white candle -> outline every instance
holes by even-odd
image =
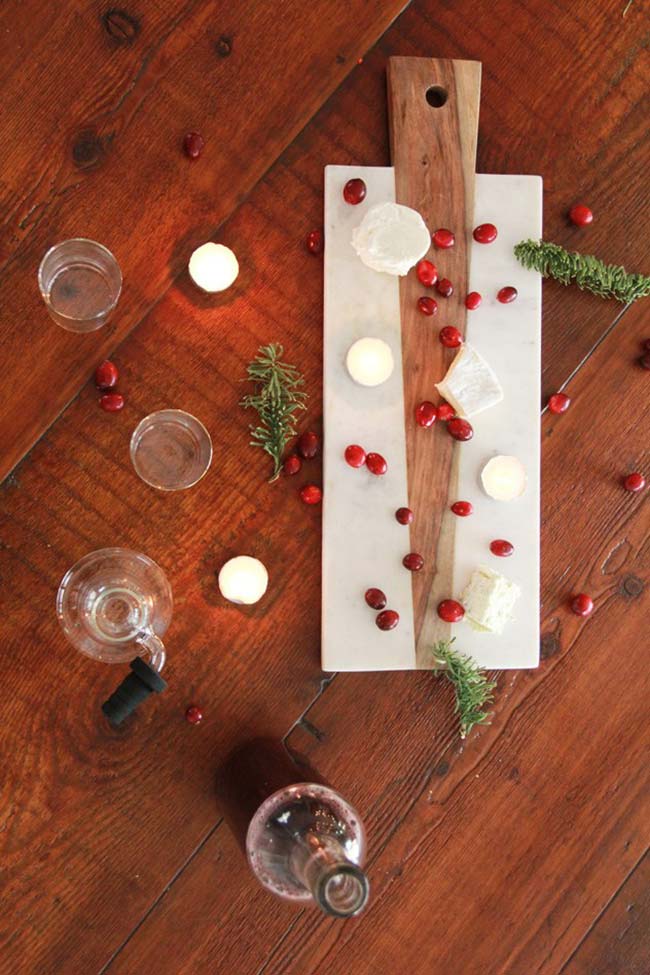
[[[189,274],[196,285],[203,290],[211,293],[223,291],[231,286],[239,274],[239,264],[233,251],[224,245],[211,242],[207,242],[196,249],[192,254],[188,266]]]
[[[219,572],[218,583],[221,594],[232,603],[248,605],[256,603],[265,594],[268,584],[268,573],[263,563],[254,557],[246,556],[237,556],[225,563]]]
[[[369,387],[380,385],[388,379],[393,372],[394,364],[393,354],[389,345],[381,339],[366,337],[355,342],[348,351],[346,359],[346,364],[349,374],[356,383]]]
[[[527,475],[523,465],[515,456],[497,455],[487,462],[481,472],[481,479],[485,492],[494,499],[502,501],[508,501],[513,500],[523,494],[527,485]]]

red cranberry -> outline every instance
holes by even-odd
[[[300,455],[305,459],[312,459],[317,455],[319,448],[319,439],[316,433],[312,431],[306,431],[299,436],[297,444],[297,449]]]
[[[365,182],[360,178],[353,178],[346,183],[343,190],[343,195],[345,200],[348,204],[355,205],[359,204],[366,198],[367,188]]]
[[[646,483],[645,478],[640,472],[635,472],[625,476],[623,483],[625,490],[632,492],[636,492],[640,491],[644,488]]]
[[[194,725],[200,723],[203,719],[204,715],[202,709],[198,706],[192,705],[187,708],[185,714],[185,718],[187,722]]]
[[[416,275],[421,284],[427,287],[433,286],[436,282],[438,278],[438,274],[436,266],[430,261],[426,259],[421,259],[416,266]]]
[[[416,572],[421,570],[424,565],[424,559],[419,553],[410,553],[403,557],[403,564],[409,571]]]
[[[359,445],[354,444],[347,447],[344,454],[345,460],[348,465],[354,468],[360,468],[366,463],[366,451]]]
[[[374,452],[369,452],[366,456],[366,467],[372,474],[377,476],[384,475],[387,471],[387,463],[383,456]]]
[[[463,607],[458,601],[451,599],[445,599],[438,604],[437,611],[440,618],[444,621],[450,623],[455,623],[461,621],[465,612]]]
[[[548,401],[548,407],[550,413],[557,414],[561,414],[567,411],[571,403],[571,400],[569,396],[563,393],[558,393],[551,395]]]
[[[574,204],[569,211],[569,220],[575,225],[581,227],[587,226],[593,222],[593,214],[590,208],[583,204]]]
[[[582,593],[574,597],[571,603],[571,609],[576,615],[584,617],[590,615],[593,610],[594,606],[592,598],[586,594]]]
[[[478,292],[471,292],[466,296],[465,303],[465,307],[469,310],[476,310],[480,305],[482,301],[482,295]]]
[[[105,360],[96,369],[94,377],[97,388],[104,390],[109,390],[116,386],[118,379],[118,371],[115,365],[110,360]]]
[[[417,305],[420,312],[428,316],[432,316],[436,314],[438,309],[438,305],[435,299],[429,296],[423,296],[418,299]]]
[[[485,223],[476,227],[473,232],[473,237],[476,242],[483,244],[490,244],[496,239],[498,234],[496,226],[490,223]]]
[[[306,237],[306,248],[311,254],[318,255],[323,251],[323,234],[321,230],[316,229],[309,232]]]
[[[473,508],[471,502],[465,501],[457,501],[451,505],[451,511],[456,515],[460,517],[466,517],[472,514]]]
[[[518,292],[516,288],[512,286],[504,286],[497,293],[497,299],[499,302],[504,304],[513,302],[518,297]]]
[[[447,422],[455,417],[455,411],[451,405],[443,401],[438,407],[438,419],[442,422]]]
[[[514,546],[509,541],[502,539],[495,539],[490,544],[490,550],[495,556],[502,557],[509,557],[514,551]]]
[[[377,611],[384,609],[387,603],[387,599],[383,591],[377,588],[369,588],[365,593],[365,600],[368,606]]]
[[[283,461],[282,470],[283,474],[290,476],[296,474],[301,470],[302,464],[301,458],[295,454],[291,454]]]
[[[650,351],[642,356],[638,359],[638,363],[642,368],[646,370],[650,370]]]
[[[432,426],[437,419],[438,411],[434,404],[429,401],[424,401],[418,405],[415,412],[416,423],[422,427],[428,428]]]
[[[108,412],[119,412],[124,406],[124,398],[121,394],[113,392],[102,394],[99,401],[101,408]]]
[[[322,498],[322,492],[321,488],[315,485],[306,485],[300,489],[300,498],[305,504],[312,505],[318,504]]]
[[[400,507],[395,514],[396,519],[400,524],[404,525],[408,525],[412,523],[413,519],[413,513],[411,509],[407,507]]]
[[[442,345],[447,348],[458,348],[462,343],[462,335],[458,328],[451,326],[446,326],[441,329],[438,337]]]
[[[648,339],[643,341],[643,348],[646,352],[650,352],[650,339]]]
[[[384,610],[378,614],[375,621],[377,626],[380,630],[386,631],[391,630],[397,626],[399,622],[399,615],[396,611],[388,609],[389,610]]]
[[[447,278],[443,278],[438,281],[436,285],[436,289],[441,296],[446,298],[451,296],[453,292],[453,285],[451,281]]]
[[[202,152],[205,146],[205,142],[202,136],[198,133],[194,132],[190,132],[185,135],[183,142],[183,146],[186,156],[194,160],[198,159]]]
[[[447,429],[450,435],[455,439],[462,442],[469,441],[473,436],[474,431],[470,423],[465,419],[457,417],[453,417],[447,424]]]
[[[436,248],[445,249],[452,247],[455,243],[455,236],[449,229],[441,228],[436,230],[432,236],[433,243]]]

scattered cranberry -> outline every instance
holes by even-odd
[[[319,448],[319,439],[316,433],[312,431],[306,431],[299,436],[297,444],[297,449],[300,455],[305,459],[312,459],[317,455]]]
[[[438,281],[436,285],[436,289],[441,296],[446,298],[450,297],[453,293],[453,285],[451,281],[447,278],[443,278]]]
[[[435,247],[442,249],[451,248],[455,243],[455,236],[449,229],[441,228],[436,230],[432,236],[432,240]]]
[[[518,292],[516,288],[512,286],[504,286],[497,293],[497,299],[499,302],[504,304],[513,302],[518,297]]]
[[[436,266],[430,261],[426,259],[421,259],[416,266],[416,274],[421,284],[427,287],[430,287],[434,285],[438,279],[438,274]]]
[[[457,417],[450,419],[447,425],[447,429],[450,435],[455,439],[462,442],[469,441],[473,436],[474,431],[468,420]]]
[[[124,398],[121,394],[113,392],[102,394],[99,401],[101,408],[108,412],[119,412],[124,406]]]
[[[584,617],[590,615],[593,610],[594,606],[592,598],[586,594],[582,593],[574,597],[571,603],[571,609],[576,615]]]
[[[291,454],[283,461],[282,470],[283,474],[289,476],[297,474],[301,470],[302,464],[301,458],[295,454]]]
[[[362,446],[354,444],[356,445],[349,445],[346,449],[344,455],[346,463],[353,468],[360,468],[366,463],[366,453]]]
[[[458,601],[451,599],[445,599],[438,604],[437,611],[440,618],[446,622],[451,623],[459,622],[464,616],[465,611],[463,607]]]
[[[395,513],[396,520],[402,525],[408,525],[412,523],[413,519],[413,513],[411,509],[407,507],[400,507]]]
[[[625,476],[623,483],[625,490],[632,492],[636,492],[640,491],[644,488],[646,483],[645,478],[640,472],[635,472]]]
[[[417,305],[420,312],[428,316],[432,316],[436,314],[438,309],[438,305],[435,299],[429,296],[423,296],[418,299]]]
[[[118,379],[118,371],[115,365],[108,360],[104,360],[97,368],[94,375],[95,383],[98,389],[105,390],[109,390],[116,386]]]
[[[306,485],[300,489],[300,498],[305,504],[312,505],[318,504],[322,499],[322,489],[315,485]]]
[[[311,254],[318,255],[323,251],[323,234],[321,230],[316,229],[309,232],[306,237],[306,248]]]
[[[548,402],[548,408],[551,413],[556,414],[561,414],[567,411],[571,403],[571,400],[569,396],[563,393],[557,393],[550,396]]]
[[[368,606],[377,611],[384,609],[387,603],[387,599],[383,591],[377,588],[369,588],[365,593],[365,600]]]
[[[485,223],[476,227],[473,232],[473,237],[476,242],[483,244],[491,244],[497,237],[497,230],[496,226],[490,223]]]
[[[443,401],[438,407],[438,419],[442,422],[447,422],[455,417],[455,411],[451,405]]]
[[[346,183],[343,190],[343,195],[346,202],[352,205],[358,205],[366,198],[367,188],[365,182],[360,178],[353,178]]]
[[[646,352],[650,352],[650,339],[646,339],[643,343],[643,347]]]
[[[434,404],[429,401],[424,401],[418,405],[415,412],[415,418],[418,425],[427,428],[431,427],[437,419],[438,411]]]
[[[650,370],[650,351],[639,358],[638,362],[641,367],[646,370]]]
[[[200,723],[203,719],[204,715],[202,709],[198,706],[192,705],[187,708],[185,714],[185,718],[187,722],[194,725]]]
[[[372,474],[377,476],[384,475],[387,470],[387,463],[383,456],[374,452],[369,452],[366,456],[366,467]]]
[[[478,292],[469,292],[465,299],[465,307],[469,310],[476,310],[480,305],[482,301],[482,295]]]
[[[424,559],[419,553],[408,553],[403,559],[403,564],[409,571],[416,572],[421,570],[424,565]]]
[[[514,546],[509,541],[502,539],[495,539],[490,544],[490,550],[495,556],[502,557],[507,557],[513,554]]]
[[[438,337],[442,345],[447,348],[458,348],[462,343],[462,335],[458,328],[451,326],[446,326],[441,329]]]
[[[593,222],[593,214],[590,208],[583,204],[574,204],[569,211],[569,218],[571,222],[577,226],[582,227],[589,225]]]
[[[460,517],[466,517],[472,514],[473,508],[471,502],[465,501],[457,501],[451,505],[451,511],[456,515]]]
[[[375,621],[377,626],[380,630],[386,631],[391,630],[397,626],[399,622],[399,615],[396,611],[388,609],[389,610],[384,610],[378,614]]]
[[[205,141],[199,133],[191,132],[185,135],[183,142],[183,148],[186,155],[191,159],[195,160],[199,158],[205,146]]]

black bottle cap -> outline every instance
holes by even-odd
[[[102,706],[102,710],[113,727],[119,726],[127,716],[134,712],[141,703],[152,693],[160,693],[166,689],[167,684],[156,670],[139,657],[130,662],[131,673],[127,676],[109,698]]]

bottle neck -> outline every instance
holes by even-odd
[[[349,917],[360,913],[366,905],[369,894],[369,884],[366,875],[359,865],[350,860],[345,854],[342,846],[335,837],[318,835],[309,831],[293,852],[291,859],[291,869],[298,881],[310,890],[316,903],[325,914],[341,917]]]

